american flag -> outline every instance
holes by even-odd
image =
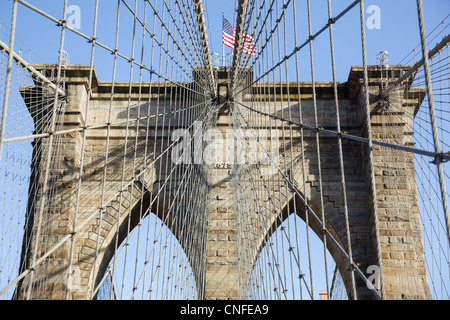
[[[228,47],[234,49],[235,38],[236,32],[236,28],[232,25],[224,18],[223,19],[223,44]],[[243,47],[243,53],[249,55],[255,55],[256,53],[256,49],[253,36],[244,32],[243,35],[245,39]]]

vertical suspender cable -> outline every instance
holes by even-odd
[[[87,133],[87,125],[89,110],[89,104],[92,88],[92,83],[94,63],[95,48],[96,44],[96,40],[98,9],[98,0],[96,0],[95,4],[94,19],[93,34],[91,40],[90,40],[92,44],[91,49],[91,55],[89,72],[88,89],[86,101],[85,116],[83,127],[83,135],[80,159],[80,166],[78,179],[77,186],[77,193],[75,206],[75,210],[73,220],[72,233],[70,234],[71,238],[68,269],[67,270],[67,279],[65,297],[66,301],[69,297],[69,285],[71,278],[71,273],[74,251],[75,243],[75,239],[77,220],[78,212],[80,204],[81,186],[82,182],[84,165],[84,161]]]
[[[319,132],[317,131],[315,132],[316,144],[317,162],[319,177],[320,208],[322,224],[322,237],[324,253],[325,268],[326,284],[327,290],[327,294],[328,300],[330,291],[329,288],[329,282],[327,260],[327,232],[326,227],[324,206],[323,191],[322,175],[320,149],[320,141]],[[310,0],[307,1],[308,9],[308,17],[309,35],[310,39],[309,43],[310,51],[310,61],[312,82],[313,98],[313,102],[315,122],[315,126],[318,127],[319,125],[318,120],[318,116],[316,96],[315,77],[314,66],[313,43],[314,38],[312,34],[311,23],[311,15]]]
[[[424,22],[422,0],[417,0],[417,7],[420,31],[421,40],[424,65],[425,78],[427,90],[429,108],[430,110],[430,119],[432,127],[433,137],[435,152],[437,155],[441,153],[440,145],[435,113],[433,92],[431,80],[427,46]],[[445,172],[444,174],[442,159],[438,156],[436,158],[436,162],[439,179],[439,183],[441,192],[443,209],[445,214],[447,233],[447,237],[450,243],[450,216],[448,202],[445,179]]]
[[[12,64],[14,48],[15,36],[16,23],[17,15],[17,0],[15,0],[13,4],[12,20],[11,24],[10,41],[9,48],[10,46],[10,51],[8,55],[7,73],[6,78],[5,84],[2,114],[2,120],[0,130],[0,160],[2,154],[4,134],[5,130],[7,113],[8,108],[10,88],[12,68]]]
[[[114,91],[116,79],[116,75],[118,51],[118,39],[120,11],[120,0],[118,0],[116,19],[115,44],[115,48],[114,52],[112,77],[111,86],[111,93],[109,105],[108,110],[108,117],[106,131],[105,158],[104,163],[102,183],[101,200],[100,206],[99,221],[98,231],[96,243],[96,252],[93,265],[94,265],[94,269],[93,273],[95,276],[96,270],[96,266],[98,255],[100,241],[100,237],[102,228],[103,212],[105,211],[104,207],[105,197],[105,192],[107,172],[108,162],[109,158],[110,138],[111,127],[112,105],[114,97]],[[91,287],[90,299],[93,299],[94,290],[95,282],[95,277],[93,277]]]
[[[239,0],[238,6],[238,10],[236,20],[236,29],[235,44],[231,74],[230,89],[233,95],[234,87],[236,81],[236,77],[238,70],[239,65],[242,52],[242,47],[245,41],[242,41],[244,32],[243,33],[244,25],[244,17],[246,13],[247,4],[247,0]]]
[[[48,180],[50,168],[51,160],[51,156],[53,148],[53,143],[54,137],[53,133],[55,129],[56,117],[58,105],[58,91],[57,89],[60,83],[61,72],[62,64],[62,59],[64,44],[65,33],[67,4],[67,0],[66,0],[64,4],[63,19],[61,25],[61,36],[59,52],[58,64],[57,79],[54,100],[53,111],[49,136],[47,152],[45,162],[46,160],[46,166],[45,170],[39,210],[36,234],[35,247],[31,264],[31,271],[26,299],[30,298],[32,287],[33,273],[34,265],[36,261],[38,248],[38,243],[40,235],[40,231],[42,222],[42,218],[44,207],[46,203]]]
[[[204,57],[206,65],[206,70],[208,74],[207,78],[209,82],[212,97],[216,97],[216,92],[217,88],[216,87],[211,58],[211,55],[209,51],[209,46],[207,36],[207,31],[202,3],[202,0],[194,0],[194,4],[196,11],[196,15],[202,44]]]
[[[303,209],[305,213],[305,221],[306,229],[305,229],[309,272],[310,279],[311,295],[314,296],[313,276],[312,271],[311,248],[309,230],[310,232],[309,214],[307,209],[308,205],[306,193],[306,168],[305,164],[306,160],[305,154],[304,127],[299,127],[300,134],[301,152],[302,174],[302,187],[300,191],[302,192],[305,199],[303,205]],[[295,60],[297,84],[298,105],[299,123],[303,123],[303,114],[301,94],[300,81],[300,72],[299,74],[300,67],[298,53],[298,51],[295,51]],[[293,4],[294,37],[296,47],[298,46],[297,25],[296,9],[295,0]],[[301,274],[298,277],[303,280],[305,275]]]
[[[365,122],[367,129],[368,147],[367,145],[368,154],[370,177],[370,185],[372,202],[374,225],[374,229],[377,254],[377,261],[380,271],[381,299],[384,299],[384,287],[382,278],[383,276],[383,267],[381,257],[381,246],[379,238],[378,216],[375,178],[374,168],[373,149],[370,116],[369,92],[368,83],[368,74],[367,61],[366,48],[365,23],[364,0],[360,0],[360,21],[361,33],[362,51],[364,80],[364,91],[363,93],[365,97]]]
[[[347,195],[346,190],[345,175],[343,154],[342,137],[340,134],[337,135],[339,152],[340,169],[344,206],[344,212],[346,227],[347,244],[347,248],[349,256],[349,262],[351,266],[353,263],[353,256],[352,252],[350,231],[348,214]],[[335,56],[334,47],[333,27],[332,23],[331,0],[328,0],[328,16],[331,22],[329,28],[331,57],[334,93],[336,113],[336,118],[337,132],[340,133],[341,129],[339,109],[339,103],[336,76]],[[353,299],[357,299],[355,283],[355,277],[354,270],[355,269],[351,268],[351,277],[352,291]],[[330,299],[332,294],[330,291]]]

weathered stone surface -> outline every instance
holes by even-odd
[[[79,280],[76,287],[69,286],[69,299],[88,299],[95,284],[103,274],[111,256],[116,226],[120,225],[121,239],[126,233],[124,221],[131,217],[133,227],[137,224],[138,208],[142,204],[148,207],[152,196],[170,173],[170,168],[159,167],[158,163],[142,172],[132,170],[125,164],[135,160],[135,168],[141,168],[145,157],[158,155],[167,146],[171,130],[183,125],[173,112],[163,121],[172,123],[170,130],[161,130],[163,119],[145,119],[145,115],[155,114],[157,110],[147,104],[137,107],[138,94],[133,90],[130,110],[128,110],[128,93],[118,93],[112,107],[112,123],[141,115],[143,119],[135,122],[136,126],[128,129],[128,142],[125,146],[125,125],[110,126],[110,142],[106,145],[106,127],[86,132],[85,158],[81,160],[82,131],[62,135],[61,151],[50,172],[52,184],[58,185],[58,195],[49,195],[44,204],[45,210],[51,210],[51,234],[40,234],[50,245],[71,234],[75,217],[76,202],[79,195],[77,225],[87,222],[87,227],[74,235],[74,255],[72,264]],[[386,158],[386,149],[377,146],[373,148],[376,195],[375,209],[372,204],[368,171],[367,149],[359,142],[343,139],[343,148],[350,234],[354,263],[364,272],[380,258],[383,268],[383,286],[386,299],[430,298],[426,275],[418,207],[413,155],[389,149],[390,156]],[[203,299],[246,299],[245,279],[240,279],[238,270],[239,248],[238,218],[235,208],[237,200],[232,180],[234,170],[229,161],[229,146],[223,144],[216,147],[218,159],[212,166],[212,172],[207,181],[210,191],[206,199],[206,221],[199,221],[199,227],[206,227],[206,266],[195,265],[196,261],[203,261],[203,257],[189,257],[194,269],[204,270],[205,288],[198,288]],[[319,172],[315,137],[312,131],[304,130],[304,150],[300,143],[300,130],[294,127],[290,132],[279,124],[266,130],[272,135],[292,140],[292,159],[290,149],[280,153],[279,163],[294,162],[293,168],[286,169],[286,174],[292,178],[298,192],[304,196],[317,215],[325,218],[327,228],[336,238],[344,249],[348,249],[339,161],[339,152],[335,137],[320,137],[321,169],[323,194],[319,192]],[[95,79],[96,89],[91,96],[89,118],[85,119],[87,88],[86,66],[68,66],[66,73],[67,100],[65,117],[61,121],[64,128],[108,123],[110,83],[103,83]],[[247,240],[254,249],[249,261],[257,260],[257,253],[276,225],[278,211],[284,220],[294,207],[294,194],[272,180],[269,194],[263,193],[259,201],[267,207],[276,207],[263,213],[264,221],[256,208],[248,208],[248,225],[244,226],[254,237]],[[32,293],[30,298],[43,299],[64,299],[66,294],[70,246],[64,245],[51,254],[46,264],[39,265],[33,271],[34,279],[25,276],[18,289],[19,298],[25,298],[28,284],[49,274],[45,290]],[[347,82],[338,84],[341,125],[344,131],[358,136],[366,132],[361,68],[353,67]],[[390,115],[380,113],[375,100],[371,106],[371,126],[374,139],[388,139],[407,146],[411,143],[411,123],[398,123],[394,131],[386,131],[382,124]],[[277,103],[265,102],[265,84],[257,84],[252,89],[252,95],[236,96],[236,100],[260,99],[259,110],[282,117],[289,111],[293,119],[299,119],[299,103],[285,104],[278,92]],[[336,128],[333,88],[329,83],[316,83],[319,127]],[[301,95],[303,123],[314,124],[311,84],[301,84],[300,94],[296,84],[285,83],[280,86],[289,91],[293,102]],[[227,106],[226,73],[222,72],[223,81],[219,81],[220,103],[216,128],[224,137],[233,124],[233,117]],[[328,249],[336,262],[350,296],[351,292],[349,265],[335,245],[329,243]],[[23,242],[31,244],[29,252],[22,257],[25,270],[31,263],[31,256],[36,250],[38,257],[46,251],[34,248],[36,225],[30,225]],[[400,101],[411,101],[406,89],[392,92],[404,112],[413,113],[419,102],[404,104]],[[40,155],[32,165],[38,169],[31,179],[41,185],[46,158]],[[370,68],[370,93],[375,97],[378,93],[378,68]],[[356,283],[357,299],[373,298],[362,280]],[[161,197],[170,203],[176,193],[176,185],[165,189]],[[130,186],[121,192],[122,171],[130,179],[139,175]],[[154,88],[152,92],[144,92],[144,101],[156,99],[163,94]],[[42,204],[38,203],[26,213],[35,222]],[[41,149],[44,156],[49,139],[43,139],[35,144],[35,150]],[[298,215],[305,220],[304,207],[298,199],[295,203]],[[166,213],[163,200],[153,211],[161,217]],[[174,105],[159,105],[158,113],[175,111]],[[80,190],[77,183],[82,160],[83,161],[82,184]],[[42,195],[41,187],[30,187],[39,200]],[[321,225],[312,223],[311,228],[318,234],[322,233]],[[250,274],[252,265],[242,265],[243,274]],[[259,124],[262,116],[252,117],[255,127]],[[102,213],[100,218],[90,219],[95,211]],[[251,188],[250,181],[240,181],[245,188]],[[96,258],[97,239],[100,244],[100,255]],[[399,277],[411,285],[405,286],[398,281]],[[179,239],[182,245],[187,246],[187,239]],[[393,69],[400,75],[401,66]],[[272,144],[268,143],[268,151],[272,152]],[[259,172],[250,167],[257,178]],[[47,203],[52,203],[55,207],[45,207]],[[146,151],[146,137],[150,146]],[[163,159],[171,162],[170,155]],[[180,164],[176,170],[184,171]],[[382,249],[378,253],[377,241]],[[306,160],[302,166],[302,155]],[[321,212],[321,198],[324,204]]]

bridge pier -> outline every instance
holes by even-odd
[[[205,298],[213,300],[236,299],[240,298],[238,287],[239,280],[238,265],[238,236],[237,215],[234,209],[234,198],[232,184],[233,166],[232,161],[228,161],[222,157],[225,153],[224,150],[218,152],[218,157],[223,160],[215,163],[210,183],[211,185],[211,192],[209,196],[207,219],[208,223],[207,234],[207,252],[206,269]],[[232,118],[229,107],[223,106],[223,108],[219,108],[217,128],[221,133],[223,137],[227,137],[227,130],[229,130]]]
[[[300,146],[300,129],[294,126],[292,132],[294,172],[286,172],[296,184],[296,189],[307,201],[310,213],[295,193],[280,193],[278,199],[261,198],[262,207],[272,209],[261,212],[257,206],[241,208],[236,195],[251,196],[247,182],[234,183],[239,166],[225,157],[228,153],[227,145],[221,145],[217,153],[219,161],[199,167],[199,179],[205,179],[205,187],[197,192],[198,208],[182,202],[178,208],[169,210],[169,204],[178,201],[173,189],[167,187],[155,202],[156,193],[174,167],[144,166],[145,159],[161,155],[152,150],[162,150],[170,144],[171,131],[186,126],[172,111],[182,106],[182,101],[170,100],[173,85],[151,86],[148,92],[139,92],[149,102],[141,103],[136,85],[129,96],[128,83],[116,84],[111,120],[107,119],[112,83],[100,82],[94,73],[89,115],[85,115],[89,69],[85,66],[66,66],[67,103],[57,119],[63,129],[73,130],[54,138],[60,153],[52,158],[48,171],[46,155],[49,136],[35,140],[35,153],[40,152],[33,165],[29,192],[36,195],[34,204],[29,204],[27,214],[28,223],[24,239],[21,271],[30,270],[17,286],[16,297],[20,299],[88,299],[96,296],[94,290],[104,274],[117,246],[145,215],[152,211],[169,227],[187,253],[196,278],[200,299],[245,299],[253,264],[277,225],[293,212],[295,202],[297,215],[304,219],[309,215],[310,227],[321,239],[324,231],[311,212],[320,218],[324,215],[327,229],[346,251],[347,247],[336,136],[320,136],[323,193],[319,191],[316,143],[313,131],[304,130],[304,145]],[[377,147],[373,147],[376,194],[376,217],[371,205],[367,155],[368,150],[362,142],[343,139],[343,145],[351,243],[355,265],[369,276],[368,270],[380,257],[383,266],[382,283],[386,299],[427,299],[431,297],[427,284],[415,176],[414,155],[400,151]],[[289,108],[293,118],[298,119],[300,110],[298,102],[287,106],[282,97],[289,90],[292,102],[301,98],[304,124],[314,123],[311,83],[295,83],[285,83],[275,87],[264,83],[256,84],[242,94],[229,99],[227,70],[218,69],[218,110],[209,124],[202,129],[214,127],[225,138],[229,129],[252,129],[265,115],[253,115],[252,107],[276,117]],[[415,114],[424,96],[423,89],[404,87],[390,93],[389,100],[396,104],[396,112],[379,106],[380,73],[377,66],[370,68],[371,120],[373,138],[408,146],[412,144],[411,117],[397,118],[404,112]],[[342,129],[356,136],[365,135],[362,69],[353,66],[347,82],[339,83],[338,88]],[[316,83],[319,127],[336,130],[333,88],[330,83]],[[327,247],[338,267],[350,298],[352,298],[350,266],[337,247],[330,240]],[[133,126],[125,128],[126,121],[141,114],[152,115],[166,111],[172,127],[168,131],[158,119],[138,119]],[[357,299],[371,299],[373,295],[362,280],[356,280]],[[46,252],[66,237],[74,242],[66,241],[45,258],[45,263],[33,264]],[[194,219],[195,236],[182,231],[182,224],[189,219]],[[268,149],[279,152],[280,162],[290,156],[271,141]],[[199,97],[191,119],[204,112],[204,101]],[[282,180],[270,185],[272,193],[286,187]],[[237,124],[236,107],[250,122]],[[399,77],[405,66],[391,66],[394,74]],[[99,129],[83,131],[87,125],[108,124]],[[282,146],[281,124],[273,126]],[[42,195],[44,185],[57,192]],[[169,154],[163,154],[164,163],[172,163]],[[78,184],[82,161],[83,165],[81,190]],[[74,274],[75,283],[67,282],[68,273]],[[158,111],[151,104],[156,100],[161,101]],[[72,230],[76,218],[76,226],[84,225],[83,230]],[[250,172],[257,174],[253,166],[245,164]],[[185,166],[173,166],[183,174]],[[27,102],[27,89],[23,87],[22,94]],[[109,157],[105,175],[105,152]],[[321,212],[320,197],[326,202]],[[51,66],[36,66],[40,71]],[[82,153],[83,139],[85,143],[84,158]],[[45,183],[44,172],[50,173]],[[130,169],[146,167],[144,171]],[[249,234],[258,236],[243,239]],[[109,128],[109,142],[105,143]],[[242,242],[248,246],[243,252]],[[124,166],[132,161],[135,166]],[[302,164],[302,154],[307,161]],[[239,229],[248,231],[246,236]],[[68,270],[70,260],[73,269]]]
[[[415,157],[413,153],[374,145],[373,150],[376,197],[377,223],[375,224],[372,206],[370,210],[372,214],[370,232],[374,238],[375,226],[378,226],[378,235],[381,252],[377,252],[374,244],[372,244],[372,253],[379,255],[382,265],[382,282],[386,299],[403,300],[431,299],[431,294],[428,285],[422,236],[416,178]],[[379,95],[382,89],[387,87],[403,75],[404,70],[402,66],[391,66],[388,71],[371,68],[369,74],[370,115],[372,135],[372,139],[414,148],[413,137],[413,120],[421,105],[426,93],[425,88],[411,87],[412,81],[407,82],[380,99]],[[349,82],[356,85],[356,98],[362,110],[365,103],[362,92],[362,67],[353,67]],[[385,75],[386,71],[391,73],[389,81]],[[368,164],[367,155],[368,151],[365,147],[366,164]],[[369,181],[369,173],[366,169],[366,180]],[[369,192],[369,203],[372,199]],[[363,131],[367,132],[364,124]]]
[[[204,233],[204,218],[201,214],[208,190],[207,185],[196,193],[198,208],[190,208],[190,199],[179,200],[175,210],[170,208],[178,197],[175,177],[180,180],[186,169],[183,163],[177,167],[177,175],[173,175],[171,152],[164,152],[171,143],[172,131],[185,126],[175,109],[186,108],[193,119],[205,109],[201,99],[193,97],[187,106],[182,90],[167,83],[148,83],[142,88],[133,87],[130,93],[128,82],[115,82],[114,87],[114,101],[110,103],[112,82],[99,82],[94,69],[91,94],[88,101],[89,67],[68,65],[65,69],[65,83],[68,100],[58,114],[58,129],[68,133],[55,135],[52,154],[49,160],[45,151],[49,143],[49,136],[35,140],[35,161],[32,168],[30,205],[27,212],[27,231],[24,236],[20,272],[30,271],[18,284],[15,296],[19,299],[95,299],[97,286],[101,281],[116,250],[134,228],[150,213],[154,213],[172,232],[187,252],[186,246],[199,247],[200,252],[204,251],[203,239],[193,234],[187,234],[182,230],[183,220],[189,220],[192,227],[196,227],[199,233]],[[202,296],[203,270],[203,256],[199,253],[200,257],[188,256],[197,278],[199,295]],[[33,254],[37,259],[57,245],[56,249],[35,267]],[[185,178],[183,186],[189,186],[194,179],[204,179],[199,172],[199,176]],[[38,70],[51,71],[54,65],[35,65]],[[30,88],[34,100],[44,98],[36,95],[35,88]],[[49,161],[49,177],[45,182],[43,178]],[[27,102],[27,88],[23,88],[22,93]],[[46,197],[41,196],[45,184],[47,189]],[[86,104],[89,100],[89,114],[86,118]],[[83,164],[81,186],[80,179],[81,160]],[[69,264],[71,276],[68,282],[68,268]],[[96,125],[97,129],[82,129]],[[36,250],[35,243],[43,247]],[[160,161],[150,161],[157,156]],[[194,91],[189,86],[186,91]]]

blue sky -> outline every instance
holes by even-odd
[[[365,6],[377,5],[380,9],[381,17],[379,29],[367,29],[367,51],[369,64],[376,64],[376,57],[379,51],[388,50],[391,64],[397,64],[420,42],[416,6],[416,0],[365,0]],[[17,35],[24,42],[23,47],[24,57],[30,47],[32,57],[40,62],[56,63],[59,43],[59,29],[54,23],[19,4]],[[334,26],[338,80],[345,81],[351,65],[362,64],[359,22],[359,6],[356,6]],[[211,52],[222,53],[222,13],[233,24],[235,17],[235,0],[204,0]],[[116,1],[108,0],[100,0],[98,40],[112,48],[114,47],[114,38],[116,10]],[[331,81],[329,62],[329,47],[328,32],[325,32],[314,41],[315,59],[317,63],[316,72],[318,81]],[[423,4],[427,33],[436,27],[450,12],[450,2],[446,0],[424,0]],[[85,39],[68,32],[66,37],[65,50],[71,54],[71,63],[89,64],[90,46]],[[92,32],[94,1],[86,0],[69,0],[69,5],[79,5],[81,16],[80,31],[88,35]],[[328,19],[326,0],[312,0],[312,27],[313,33],[325,25]],[[119,40],[120,50],[129,56],[131,46],[130,35],[132,23],[131,18],[122,4],[121,33],[125,36]],[[298,42],[303,43],[307,38],[306,1],[297,1]],[[53,16],[59,18],[62,14],[63,1],[31,0],[29,2]],[[102,80],[110,80],[111,63],[105,64],[104,53],[107,58],[112,56],[98,48],[95,63],[97,70],[105,69],[101,74]],[[12,0],[0,0],[0,18],[3,30],[10,28]],[[354,1],[350,0],[333,0],[331,5],[334,17]],[[309,62],[309,49],[305,47],[304,52],[300,52],[300,58],[304,58],[305,67]],[[8,42],[7,32],[3,31],[0,37],[4,42]],[[294,47],[292,42],[287,52],[291,52]],[[225,47],[225,53],[231,53],[231,49]],[[129,0],[130,7],[134,5],[134,1]],[[365,18],[369,19],[371,15],[367,13]],[[310,72],[304,72],[305,77]],[[300,79],[306,81],[310,79]]]

